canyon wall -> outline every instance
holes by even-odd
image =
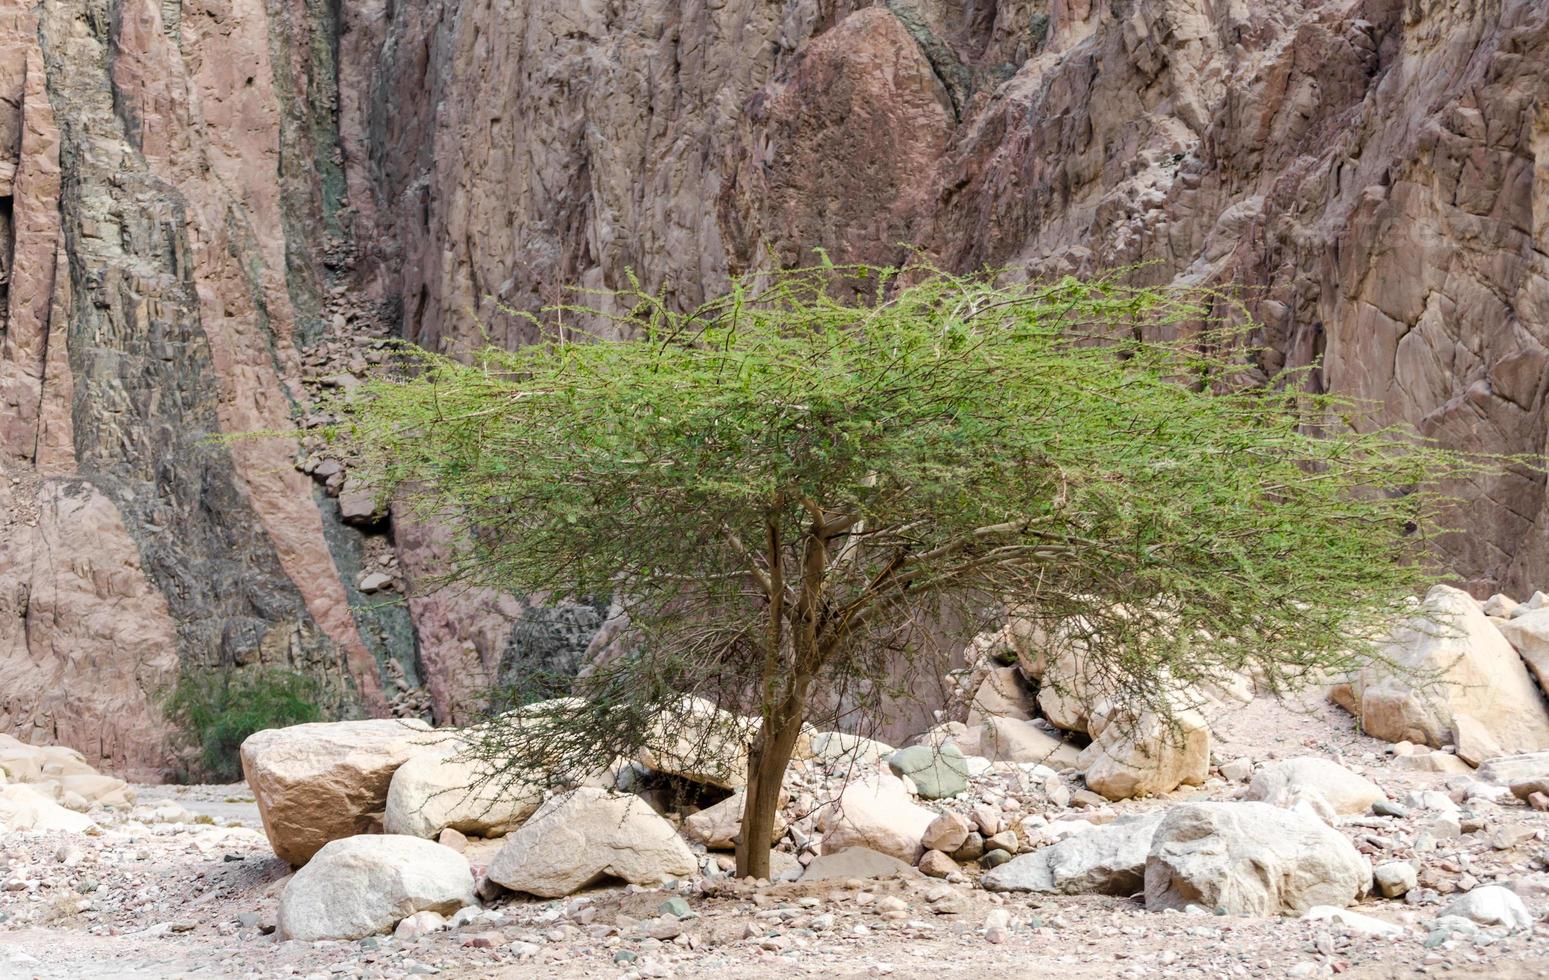
[[[956,270],[991,265],[1028,278],[1129,266],[1149,280],[1230,284],[1261,327],[1264,372],[1321,363],[1309,383],[1370,401],[1377,421],[1405,421],[1454,446],[1536,454],[1545,451],[1544,377],[1549,363],[1549,9],[1534,0],[782,0],[372,0],[342,5],[313,0],[0,0],[0,731],[71,744],[131,774],[155,775],[167,762],[158,700],[181,668],[267,662],[333,673],[350,684],[361,711],[383,712],[393,686],[423,684],[438,719],[454,721],[511,654],[526,607],[515,598],[434,588],[445,535],[405,521],[363,529],[343,522],[326,460],[288,440],[212,441],[213,434],[285,427],[304,415],[321,366],[347,362],[352,342],[393,332],[442,350],[528,338],[498,304],[532,310],[569,285],[621,287],[630,271],[689,305],[739,271],[804,261],[820,245],[838,259],[891,262],[922,256]],[[1542,478],[1522,473],[1472,485],[1445,557],[1474,590],[1523,591],[1549,582],[1549,506]],[[388,547],[408,609],[389,613],[359,588],[369,558]]]

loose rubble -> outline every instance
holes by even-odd
[[[446,735],[392,721],[305,726],[257,736],[243,752],[252,787],[135,788],[71,768],[69,753],[0,743],[0,801],[39,798],[76,820],[61,828],[0,817],[0,975],[87,976],[109,961],[152,975],[178,971],[217,976],[480,974],[509,967],[550,976],[692,976],[845,971],[921,977],[1017,968],[1098,977],[1217,975],[1317,976],[1388,968],[1507,977],[1549,967],[1549,814],[1532,802],[1549,790],[1549,747],[1489,757],[1476,771],[1447,744],[1380,741],[1315,695],[1290,705],[1269,698],[1223,699],[1209,710],[1203,770],[1162,789],[1107,795],[1092,788],[1092,749],[1113,720],[1103,706],[1073,709],[1085,731],[1057,727],[1023,666],[1027,637],[970,648],[1011,662],[964,668],[993,691],[968,690],[931,731],[903,750],[844,733],[810,732],[791,767],[775,836],[772,881],[737,880],[732,868],[744,800],[727,760],[741,759],[748,725],[705,704],[694,709],[706,730],[681,739],[664,727],[655,750],[601,769],[572,788],[527,786],[458,794],[469,764]],[[1039,760],[972,753],[997,740],[1006,722],[1059,744]],[[661,776],[700,785],[699,799],[678,803],[644,788]],[[96,794],[81,813],[51,801],[73,775]],[[1403,761],[1435,754],[1462,766],[1414,766]],[[1138,754],[1162,769],[1167,751],[1153,745]]]

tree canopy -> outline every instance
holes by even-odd
[[[536,317],[547,339],[515,350],[487,348],[458,359],[408,348],[403,376],[373,381],[342,405],[341,433],[361,454],[378,486],[465,530],[454,578],[524,594],[612,599],[627,617],[626,641],[591,667],[547,725],[514,726],[537,735],[500,740],[501,752],[571,770],[634,751],[660,716],[693,692],[762,722],[752,741],[744,845],[773,819],[774,799],[803,722],[832,727],[875,710],[884,694],[934,672],[979,628],[1013,609],[1052,630],[1078,623],[1108,698],[1166,711],[1171,690],[1246,670],[1276,686],[1317,671],[1349,669],[1370,658],[1400,601],[1421,586],[1440,499],[1426,487],[1475,465],[1403,432],[1360,427],[1354,407],[1285,379],[1251,376],[1241,335],[1211,320],[1218,296],[1102,280],[1019,285],[934,272],[818,268],[735,282],[725,296],[685,313],[643,290],[611,295],[608,338],[554,329],[568,309]],[[742,846],[738,872],[768,874],[767,849]]]

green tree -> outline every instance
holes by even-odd
[[[1253,382],[1240,336],[1213,324],[1208,311],[1221,297],[1099,281],[1004,287],[986,278],[829,267],[734,283],[727,295],[686,314],[644,291],[608,295],[611,339],[576,336],[574,309],[535,318],[551,339],[515,350],[482,349],[464,361],[410,349],[401,379],[375,381],[344,405],[340,433],[357,447],[379,487],[467,530],[453,577],[526,594],[614,598],[628,616],[627,651],[592,667],[569,698],[487,725],[487,741],[507,772],[584,770],[638,745],[693,692],[753,718],[738,874],[768,876],[768,842],[782,781],[805,721],[834,726],[837,711],[876,707],[884,679],[935,674],[978,626],[1012,608],[1047,627],[1082,622],[1089,656],[1124,703],[1169,712],[1178,687],[1249,669],[1275,685],[1368,661],[1400,600],[1420,585],[1439,498],[1420,488],[1439,477],[1464,476],[1473,465],[1398,431],[1359,431],[1347,421],[1351,408],[1285,378]]]

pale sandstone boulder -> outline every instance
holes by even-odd
[[[1121,817],[1113,822],[1066,838],[1050,846],[1019,856],[987,873],[980,883],[988,890],[1069,894],[1098,894],[1128,896],[1143,890],[1146,863],[1154,834],[1163,817],[1161,813]]]
[[[1184,804],[1169,809],[1155,831],[1146,863],[1144,888],[1147,909],[1158,911],[1196,905],[1234,915],[1263,916],[1303,912],[1317,905],[1347,906],[1367,891],[1373,877],[1370,864],[1342,834],[1315,818],[1260,802]]]
[[[501,836],[516,828],[536,811],[544,796],[540,786],[492,772],[485,763],[468,755],[467,744],[450,739],[418,753],[401,765],[391,776],[383,825],[388,834],[402,834],[431,839],[447,828],[485,838]]]
[[[703,844],[708,850],[730,850],[735,847],[736,839],[740,833],[743,813],[746,802],[746,792],[740,791],[720,802],[690,815],[684,820],[683,831],[688,838]],[[787,824],[782,814],[777,809],[770,842],[771,846],[786,834]]]
[[[1496,741],[1486,725],[1471,715],[1459,713],[1454,715],[1453,743],[1458,757],[1471,766],[1479,766],[1491,759],[1507,754]]]
[[[1482,612],[1488,617],[1495,619],[1507,619],[1519,605],[1517,601],[1502,593],[1496,593],[1482,604]]]
[[[819,814],[819,826],[823,831],[822,845],[825,854],[851,847],[863,847],[889,855],[913,865],[923,852],[921,840],[937,816],[935,812],[914,803],[901,780],[890,773],[879,771],[864,778],[853,780],[843,789],[837,801],[826,806]]]
[[[61,775],[57,780],[61,797],[73,793],[92,805],[117,808],[133,806],[136,800],[136,793],[124,780],[96,773],[84,774]]]
[[[381,818],[393,773],[413,756],[434,744],[436,738],[423,721],[385,719],[306,724],[258,732],[246,739],[241,748],[243,770],[258,806],[265,830],[275,854],[294,865],[303,865],[329,841],[370,832]]]
[[[1257,771],[1248,789],[1245,799],[1290,809],[1303,794],[1315,793],[1330,806],[1335,814],[1365,814],[1376,801],[1386,798],[1386,794],[1373,782],[1330,760],[1316,757],[1298,757],[1266,764]]]
[[[1549,609],[1539,608],[1514,617],[1498,625],[1498,629],[1525,663],[1541,688],[1549,690]]]
[[[954,852],[963,846],[973,828],[966,817],[954,811],[947,811],[936,817],[926,829],[921,839],[921,846],[927,850],[934,850],[950,853]]]
[[[17,783],[0,786],[0,824],[13,831],[81,833],[96,825],[84,815],[65,808],[27,785]]]
[[[639,761],[652,770],[727,789],[735,789],[746,785],[749,748],[758,732],[761,722],[728,712],[701,698],[685,697],[680,704],[659,714],[639,753]]]
[[[400,835],[359,835],[327,842],[293,877],[280,896],[277,927],[283,938],[302,941],[349,940],[391,931],[399,921],[421,912],[448,914],[476,902],[473,875],[467,859],[454,850],[420,838]]]
[[[1087,734],[1097,685],[1087,677],[1088,671],[1077,640],[1057,645],[1046,655],[1037,702],[1042,714],[1059,729]]]
[[[644,800],[634,796],[615,796],[597,788],[583,787],[548,800],[523,826],[509,836],[488,870],[489,879],[509,889],[546,898],[566,896],[602,878],[612,877],[643,885],[692,874],[697,866],[694,855],[668,822],[654,812]]]
[[[1080,755],[1078,767],[1084,769],[1088,787],[1111,800],[1166,793],[1182,785],[1203,785],[1209,771],[1210,741],[1209,728],[1203,715],[1197,710],[1175,710],[1171,719],[1153,711],[1142,711],[1137,717],[1105,710],[1095,715],[1092,722],[1096,738]]]
[[[993,762],[1041,763],[1057,770],[1078,766],[1081,750],[1040,728],[1031,722],[1008,717],[987,718],[974,741],[974,754],[981,755]],[[959,746],[968,751],[960,741]]]
[[[970,704],[967,720],[968,727],[974,727],[984,724],[987,719],[995,718],[1030,719],[1029,707],[1022,688],[1018,670],[1014,667],[1000,667],[989,670],[977,689]]]
[[[1479,767],[1477,774],[1479,780],[1504,786],[1535,779],[1549,780],[1549,750],[1540,752],[1524,753],[1495,757]]]
[[[1514,648],[1467,593],[1447,586],[1437,586],[1426,596],[1422,614],[1397,629],[1383,654],[1419,674],[1440,673],[1443,681],[1432,689],[1418,689],[1408,680],[1376,666],[1363,669],[1355,679],[1332,688],[1330,698],[1359,717],[1366,733],[1394,742],[1405,740],[1437,747],[1451,743],[1459,714],[1477,719],[1500,750],[1510,753],[1549,748],[1549,710]]]
[[[812,735],[810,742],[812,758],[832,767],[870,767],[885,760],[895,752],[896,748],[883,742],[844,732],[819,732]]]

